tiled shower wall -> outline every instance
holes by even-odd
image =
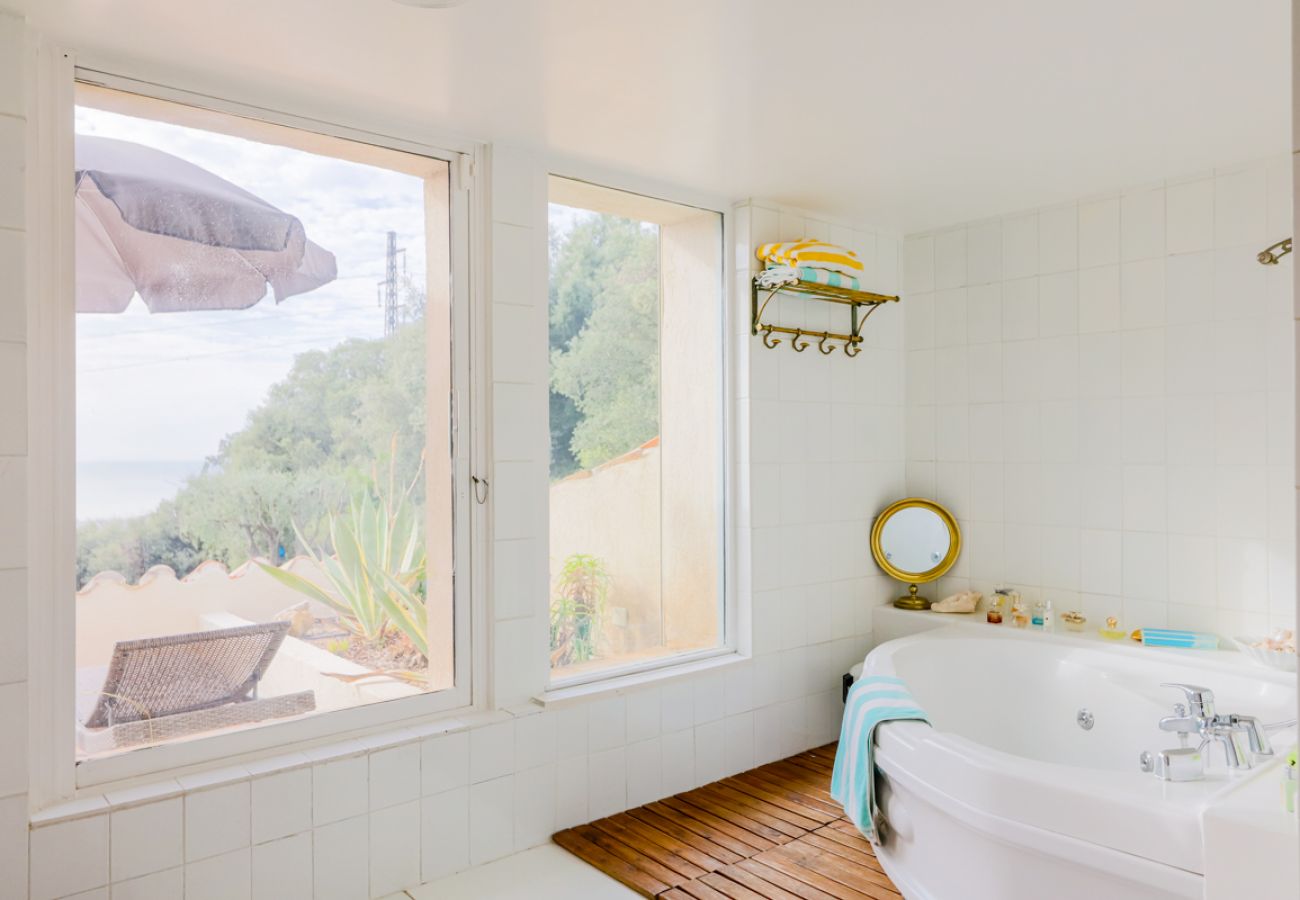
[[[904,253],[908,492],[934,496],[951,508],[964,527],[965,552],[938,593],[969,585],[982,590],[1012,584],[1032,598],[1051,599],[1056,610],[1081,609],[1094,623],[1114,614],[1129,628],[1161,624],[1248,635],[1295,621],[1295,354],[1291,299],[1292,257],[1271,268],[1256,263],[1256,252],[1291,233],[1291,166],[1282,158],[907,237]]]

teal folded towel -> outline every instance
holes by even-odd
[[[876,845],[883,839],[884,823],[876,805],[874,751],[874,731],[881,723],[894,720],[917,720],[929,723],[926,713],[920,708],[900,678],[888,676],[864,676],[853,685],[848,694],[834,766],[831,787],[831,796],[843,806],[848,817],[863,834]]]
[[[822,268],[807,266],[801,266],[796,269],[799,280],[807,283],[820,284],[853,290],[861,290],[861,285],[857,277]]]
[[[861,290],[861,284],[856,277],[822,268],[810,266],[793,267],[785,265],[775,264],[768,266],[758,277],[758,287],[765,289],[774,288],[797,281],[807,283],[847,289],[856,291]]]

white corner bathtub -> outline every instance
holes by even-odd
[[[1205,781],[1170,784],[1139,770],[1140,752],[1178,746],[1176,736],[1159,730],[1156,722],[1183,698],[1161,682],[1195,683],[1214,690],[1218,712],[1254,715],[1267,724],[1295,718],[1294,676],[1222,661],[1241,655],[1163,650],[985,626],[948,626],[883,644],[866,656],[864,674],[899,675],[931,718],[933,728],[918,722],[888,722],[877,731],[877,764],[882,773],[881,804],[892,830],[878,854],[884,868],[909,900],[1157,900],[1203,897],[1202,813],[1249,777],[1281,777],[1279,756],[1247,772],[1229,773],[1218,748],[1206,748],[1211,762]],[[1094,727],[1085,731],[1075,720],[1081,707],[1093,713]],[[1291,746],[1293,730],[1272,734],[1276,748]]]

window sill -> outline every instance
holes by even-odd
[[[558,708],[604,696],[615,695],[647,685],[670,681],[706,672],[723,670],[747,661],[751,658],[733,650],[721,650],[715,655],[611,677],[578,684],[555,687],[535,696],[534,701],[546,708]]]
[[[129,808],[184,795],[193,791],[229,785],[291,770],[368,754],[449,733],[468,730],[517,717],[521,714],[504,711],[461,711],[407,727],[385,727],[357,737],[336,739],[323,743],[311,743],[295,748],[278,748],[272,753],[249,756],[234,764],[225,760],[202,766],[194,766],[151,777],[146,776],[80,789],[73,799],[54,803],[33,813],[30,818],[32,827],[40,827]]]

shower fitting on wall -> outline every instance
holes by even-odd
[[[1292,252],[1292,239],[1288,238],[1273,244],[1258,254],[1257,259],[1260,264],[1267,265],[1276,265],[1282,257]]]

